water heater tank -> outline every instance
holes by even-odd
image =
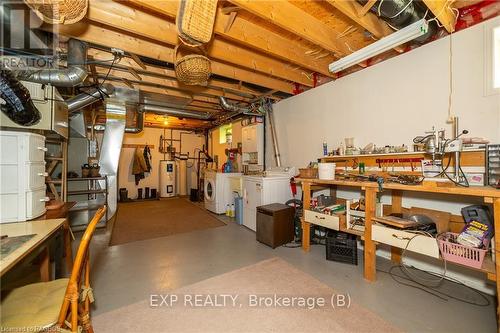
[[[160,197],[172,197],[176,195],[176,165],[175,161],[165,160],[160,160]]]

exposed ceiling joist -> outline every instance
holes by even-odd
[[[173,69],[149,65],[145,65],[144,69],[138,65],[135,61],[127,57],[123,57],[113,64],[113,68],[125,71],[133,70],[140,75],[154,76],[168,79],[177,80],[175,72]],[[242,86],[237,83],[233,83],[212,77],[209,80],[207,88],[217,89],[223,92],[231,93],[250,98],[253,98],[258,95],[262,94],[262,92]],[[88,55],[97,63],[94,65],[105,68],[109,68],[112,64],[108,61],[113,57],[111,53],[106,51],[89,48]],[[189,86],[191,89],[204,88],[205,87],[197,87]],[[273,96],[269,96],[274,99],[280,99],[280,98]],[[179,84],[179,86],[188,87],[181,84]]]
[[[251,22],[237,16],[225,15],[224,8],[219,8],[215,23],[214,30],[215,34],[233,41],[255,49],[270,55],[293,63],[308,69],[329,76],[333,76],[328,70],[328,64],[336,59],[331,55],[320,59],[307,54],[312,50],[302,43],[288,39],[279,34],[266,29],[258,24]],[[177,15],[178,1],[168,1],[167,5],[164,1],[133,0],[132,3],[136,4],[172,18]],[[230,29],[226,29],[229,20],[232,20]],[[231,13],[238,13],[234,11]]]
[[[84,21],[70,25],[61,25],[57,26],[57,32],[63,35],[81,40],[98,45],[118,48],[138,55],[171,63],[174,62],[173,48],[170,48],[151,41],[115,31],[109,28],[94,25]],[[212,73],[225,77],[250,83],[290,94],[293,88],[291,83],[243,68],[212,60],[211,65]],[[48,24],[44,24],[41,29],[52,31],[53,26]]]
[[[452,7],[454,0],[423,0],[425,4],[429,9],[433,13],[437,19],[444,27],[449,33],[454,32],[455,28],[456,20],[456,15],[453,10]]]
[[[327,0],[331,5],[340,11],[351,19],[359,25],[368,31],[374,36],[379,39],[384,37],[394,32],[385,22],[380,19],[375,15],[371,13],[367,12],[363,15],[361,17],[358,13],[363,11],[363,8],[364,7],[352,0]],[[404,51],[404,47],[398,46],[400,47],[394,48],[400,53]]]
[[[245,10],[270,22],[300,37],[329,51],[334,52],[336,56],[340,57],[350,53],[349,49],[341,39],[337,39],[339,32],[325,24],[321,21],[287,1],[263,1],[241,0],[229,0],[234,4]]]
[[[179,43],[178,36],[175,24],[159,17],[137,9],[131,8],[116,2],[100,1],[94,1],[90,3],[87,17],[90,21],[111,26],[116,29],[122,30],[163,43],[174,46]],[[247,48],[241,47],[230,43],[224,40],[214,39],[208,48],[208,54],[209,58],[218,60],[244,67],[264,73],[312,87],[314,82],[306,76],[301,74],[301,70],[294,70],[287,64]]]
[[[199,95],[200,96],[215,98],[222,96],[232,100],[239,101],[248,102],[250,99],[231,93],[226,93],[222,91],[210,88],[198,86],[186,86],[179,83],[176,79],[170,78],[161,78],[157,76],[147,75],[143,74],[140,81],[146,84],[148,83],[160,85],[188,94],[195,96]],[[100,75],[110,75],[116,77],[124,78],[130,81],[136,81],[139,79],[130,72],[118,69],[111,69],[104,67],[97,68],[97,70]]]

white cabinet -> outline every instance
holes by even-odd
[[[287,177],[270,177],[248,176],[243,176],[243,225],[256,232],[256,208],[259,206],[275,203],[284,203],[292,198],[290,186],[290,179]]]
[[[248,165],[250,164],[259,165],[263,165],[264,153],[264,125],[261,123],[256,123],[242,128],[242,164]]]
[[[45,213],[45,203],[47,199],[45,195],[45,167],[44,154],[46,150],[45,145],[45,137],[34,133],[13,131],[0,131],[0,223],[22,221],[29,219],[35,218]]]

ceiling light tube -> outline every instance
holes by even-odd
[[[329,65],[329,71],[335,73],[359,63],[407,42],[426,34],[428,30],[428,23],[425,19],[421,19],[377,41],[334,62]]]

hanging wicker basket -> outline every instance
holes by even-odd
[[[179,7],[178,14],[176,18],[176,24],[179,36],[182,42],[189,46],[195,47],[210,42],[213,32],[217,7],[217,0],[181,0]]]
[[[211,64],[210,60],[205,55],[199,54],[192,54],[182,55],[179,49],[179,45],[174,49],[175,57],[175,69],[176,75],[178,80],[184,84],[189,85],[198,85],[207,86],[209,78],[211,74]],[[201,52],[205,53],[204,51]]]
[[[78,22],[86,15],[88,8],[88,0],[24,0],[27,5],[34,11],[36,15],[46,23],[55,24],[72,24]]]

